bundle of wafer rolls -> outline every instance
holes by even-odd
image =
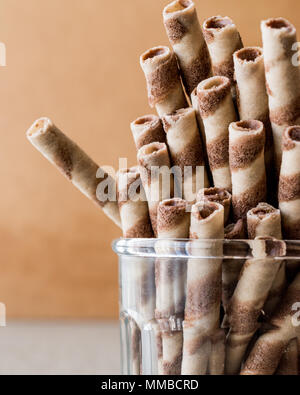
[[[145,75],[149,104],[158,113],[139,116],[130,126],[137,153],[137,165],[129,169],[120,169],[115,175],[109,174],[97,164],[47,118],[38,119],[27,132],[28,140],[81,191],[121,228],[128,245],[134,246],[137,239],[156,239],[153,257],[127,256],[121,260],[122,280],[121,294],[124,313],[128,316],[130,374],[145,374],[143,361],[155,355],[156,365],[152,373],[163,375],[300,375],[300,253],[300,165],[300,68],[295,60],[296,28],[284,18],[271,18],[261,23],[263,47],[244,47],[236,24],[229,16],[212,16],[201,24],[193,0],[174,0],[163,9],[163,21],[171,47],[156,46],[144,52],[139,59]],[[185,244],[186,257],[174,254],[174,238]],[[143,342],[145,330],[153,335],[150,350]],[[290,247],[299,254],[289,254]]]

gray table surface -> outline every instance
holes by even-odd
[[[99,375],[120,373],[120,355],[119,326],[117,322],[90,321],[13,321],[7,323],[7,327],[0,327],[0,375],[8,374],[12,375],[17,374],[27,375],[38,374],[66,374],[71,375],[84,374]]]

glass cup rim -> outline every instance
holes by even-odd
[[[114,252],[120,256],[125,256],[145,258],[171,258],[216,259],[264,259],[269,258],[279,260],[300,260],[300,240],[287,240],[265,239],[256,240],[200,239],[158,239],[154,238],[150,239],[131,239],[119,238],[113,242],[112,247]]]

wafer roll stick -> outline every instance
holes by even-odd
[[[231,207],[231,195],[228,191],[223,188],[218,188],[215,187],[211,188],[205,188],[200,190],[197,195],[197,202],[214,202],[222,204],[224,208],[224,224],[227,224],[229,218]]]
[[[204,34],[208,47],[212,62],[213,75],[218,76],[223,76],[229,78],[234,93],[235,93],[234,86],[235,86],[234,75],[234,69],[233,56],[234,52],[242,48],[243,44],[239,33],[235,24],[229,17],[214,16],[209,18],[204,22],[203,27]]]
[[[84,152],[71,140],[65,135],[54,125],[50,119],[46,118],[40,118],[31,126],[27,132],[27,138],[38,151],[60,170],[63,175],[69,180],[86,196],[103,209],[104,213],[120,227],[121,225],[120,215],[116,198],[116,182],[114,178],[109,175],[103,170]],[[105,195],[105,188],[98,188],[104,180],[106,187],[109,187],[113,195],[111,202]],[[101,177],[97,176],[101,173]]]
[[[182,77],[187,94],[190,95],[195,87],[203,80],[211,76],[211,63],[208,49],[198,19],[194,2],[190,0],[176,0],[165,7],[163,14],[164,22],[167,34],[174,51],[177,57],[181,72]]]
[[[276,372],[276,375],[298,375],[298,348],[297,339],[292,339],[283,354]]]
[[[258,320],[267,297],[280,266],[280,261],[268,256],[270,247],[265,240],[273,241],[274,249],[279,245],[282,250],[280,254],[285,252],[284,242],[281,246],[276,239],[268,238],[256,238],[253,244],[253,259],[247,261],[244,265],[237,285],[228,307],[227,312],[228,320],[230,327],[230,331],[227,342],[226,353],[226,373],[230,375],[234,375],[239,373],[244,356],[249,343],[258,328]]]
[[[278,239],[282,239],[281,220],[281,215],[279,210],[266,203],[259,203],[257,207],[251,210],[247,214],[247,219],[248,235],[250,239],[254,239],[257,237],[270,236]],[[271,315],[278,304],[283,294],[283,292],[286,286],[285,263],[282,262],[271,288],[263,310],[267,318]]]
[[[282,163],[280,174],[279,189],[279,207],[281,211],[284,237],[291,239],[300,239],[300,126],[295,126],[286,129],[283,135],[283,142],[282,146],[283,150]]]
[[[175,111],[181,108],[187,107],[188,105],[184,92],[181,81],[175,54],[167,47],[159,46],[146,51],[142,56],[141,54],[140,62],[146,78],[149,103],[151,107],[155,107],[160,117],[164,115]]]
[[[249,239],[254,239],[260,236],[268,236],[273,237],[278,239],[282,239],[281,221],[281,217],[280,210],[276,209],[270,205],[266,203],[259,203],[256,207],[250,210],[247,214],[247,221],[248,235]]]
[[[281,358],[289,343],[293,339],[297,337],[299,343],[300,333],[299,326],[295,325],[294,318],[295,311],[293,310],[293,306],[300,301],[300,272],[289,287],[283,300],[270,322],[275,328],[261,336],[257,341],[252,350],[241,373],[243,375],[273,375],[275,372],[280,362]]]
[[[245,218],[249,210],[256,206],[260,202],[265,201],[267,192],[266,187],[266,176],[264,159],[265,132],[263,122],[251,120],[249,121],[241,121],[230,124],[229,131],[229,149],[230,165],[232,176],[232,195],[233,213],[235,219]]]
[[[159,117],[154,115],[144,115],[146,116],[140,117],[131,123],[131,129],[136,146],[138,150],[145,145],[150,144],[154,142],[166,143],[166,136],[163,127],[162,123]]]
[[[120,170],[118,174],[118,200],[124,238],[151,238],[154,236],[149,215],[148,204],[142,184],[139,169],[138,167],[133,167],[130,169]]]
[[[230,81],[225,77],[212,77],[200,83],[197,90],[199,105],[199,111],[203,121],[204,128],[206,139],[206,146],[210,168],[212,174],[215,187],[224,188],[230,191],[232,187],[231,180],[231,176],[229,164],[229,134],[228,129],[229,125],[237,119],[230,91]]]
[[[187,296],[185,310],[184,335],[182,374],[186,375],[190,374],[195,375],[202,374],[206,374],[208,366],[211,347],[211,336],[215,335],[220,323],[221,283],[222,259],[218,258],[222,256],[223,244],[215,240],[209,241],[208,239],[224,239],[224,208],[220,203],[202,202],[196,204],[192,208],[190,233],[190,237],[199,240],[191,242],[190,251],[192,257],[188,260],[187,281]],[[208,257],[201,259],[196,257],[199,256]],[[207,258],[210,256],[215,258]]]
[[[212,184],[211,180],[212,180],[211,172],[210,171],[208,158],[206,146],[206,139],[204,127],[202,119],[199,110],[199,102],[197,92],[197,87],[196,87],[191,94],[191,103],[194,110],[195,110],[198,126],[200,133],[202,144],[202,148],[204,156],[205,162],[206,170],[210,184]]]
[[[140,375],[141,373],[141,333],[140,329],[133,318],[129,318],[130,338],[130,345],[131,367],[131,371],[132,375]]]
[[[225,363],[225,349],[226,337],[225,330],[223,329],[218,329],[213,335],[211,338],[211,352],[209,358],[209,363],[208,370],[210,375],[224,375]]]
[[[227,311],[228,305],[230,301],[236,287],[242,267],[244,263],[244,260],[232,259],[224,259],[222,266],[222,301],[225,312]],[[230,240],[237,239],[242,240],[246,238],[244,225],[243,220],[239,220],[237,223],[228,225],[225,229],[225,238]],[[224,327],[228,327],[228,322],[227,315],[224,319],[222,326]]]
[[[142,258],[136,258],[128,257],[123,267],[123,278],[128,278],[123,283],[122,296],[122,303],[126,310],[132,314],[129,320],[129,324],[131,335],[130,353],[132,366],[131,367],[133,374],[140,374],[141,358],[141,331],[145,325],[154,318],[155,300],[154,264]],[[138,167],[134,167],[130,169],[120,170],[118,174],[118,200],[124,238],[149,238],[153,237],[153,233],[149,216],[148,207],[144,190],[142,186]],[[140,294],[143,289],[143,296]]]
[[[265,70],[264,65],[263,50],[258,47],[246,47],[234,53],[235,78],[237,83],[237,100],[239,115],[241,120],[258,120],[264,123],[266,135],[265,150],[265,160],[268,177],[267,180],[274,181],[273,172],[273,139],[271,123],[269,117],[268,95],[266,89]]]
[[[197,123],[195,111],[191,108],[179,110],[172,114],[166,115],[162,118],[163,123],[167,136],[167,141],[171,158],[172,164],[179,167],[180,171],[179,178],[176,182],[180,183],[180,187],[182,187],[184,199],[191,203],[195,203],[197,193],[199,189],[209,185],[205,167],[204,156],[202,148],[202,144]]]
[[[203,144],[203,149],[207,148],[206,147],[206,142],[204,129],[202,119],[200,115],[199,109],[199,105],[197,93],[197,87],[196,87],[191,94],[191,101],[192,107],[195,111],[198,125],[201,135],[202,142],[204,145]]]
[[[293,45],[297,42],[296,29],[290,22],[282,18],[272,18],[261,23],[267,88],[269,99],[270,116],[273,132],[276,164],[279,173],[280,168],[282,151],[281,143],[282,135],[287,126],[291,126],[300,123],[300,79],[299,66],[293,63],[293,58],[295,55],[295,48],[293,51]]]
[[[182,351],[183,342],[182,323],[184,314],[185,298],[186,274],[186,260],[180,259],[159,258],[156,262],[156,287],[157,291],[156,298],[156,318],[160,325],[162,331],[163,353],[163,370],[162,374],[169,375],[181,375]],[[158,236],[161,240],[157,242],[156,250],[158,254],[161,249],[168,248],[168,243],[166,239],[189,238],[190,216],[190,212],[187,202],[181,199],[176,198],[161,202],[158,207]]]
[[[148,202],[150,217],[154,234],[157,235],[157,210],[159,202],[173,197],[173,180],[170,169],[170,160],[168,150],[166,144],[162,143],[151,143],[141,148],[138,152],[138,162],[140,167],[141,177]]]
[[[266,317],[270,317],[276,309],[279,304],[281,300],[287,285],[286,266],[286,262],[282,262],[279,269],[271,288],[269,292],[269,295],[264,306],[263,310]]]

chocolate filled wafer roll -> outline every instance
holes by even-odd
[[[224,375],[225,363],[225,354],[226,346],[225,348],[226,340],[226,334],[224,329],[217,329],[211,337],[211,351],[209,359],[209,364],[208,369],[209,375]]]
[[[270,205],[266,203],[259,203],[256,207],[250,210],[247,214],[247,221],[248,235],[249,239],[253,239],[260,236],[268,236],[273,237],[278,239],[282,239],[281,222],[281,217],[280,210],[276,209]]]
[[[182,199],[178,198],[171,198],[163,201],[159,203],[158,210],[158,220],[157,225],[158,233],[158,237],[162,239],[189,238],[190,218],[190,213],[189,206],[188,202]]]
[[[290,22],[283,18],[273,18],[262,22],[261,26],[263,43],[267,90],[269,98],[270,117],[273,131],[276,164],[279,173],[281,160],[282,150],[281,143],[282,135],[287,126],[291,126],[300,123],[300,79],[299,66],[293,63],[293,57],[295,57],[296,49],[292,47],[297,42],[296,29]]]
[[[147,85],[149,103],[151,107],[155,107],[160,117],[164,115],[175,111],[181,108],[187,107],[188,105],[184,92],[181,81],[175,54],[168,47],[160,46],[148,50],[141,56],[140,60],[141,66],[145,74]]]
[[[245,228],[243,220],[238,220],[236,223],[230,224],[225,228],[225,239],[234,240],[234,239],[241,240],[246,239],[246,235]]]
[[[180,187],[182,187],[183,195],[184,199],[193,204],[196,200],[196,196],[199,189],[209,185],[205,167],[204,156],[202,148],[202,144],[197,123],[195,111],[191,108],[178,110],[170,115],[165,115],[162,119],[164,127],[167,137],[167,141],[172,163],[172,164],[180,169],[180,173],[177,178],[176,182],[180,183]]]
[[[299,303],[300,297],[300,272],[288,289],[285,296],[275,314],[270,321],[270,324],[274,326],[274,329],[269,331],[261,336],[257,341],[251,351],[249,356],[246,361],[241,373],[243,375],[273,375],[278,367],[283,354],[292,339],[297,338],[299,345],[300,331],[299,326],[295,325],[294,318],[295,310],[293,309],[295,304]]]
[[[226,189],[222,188],[219,188],[214,187],[210,188],[205,188],[200,190],[197,195],[197,202],[214,202],[222,204],[224,208],[224,224],[227,224],[229,218],[231,207],[231,195]]]
[[[200,83],[197,90],[199,105],[199,111],[203,121],[204,128],[206,139],[206,146],[210,169],[211,170],[215,187],[224,188],[230,191],[232,187],[229,163],[229,134],[228,129],[229,125],[237,119],[230,91],[230,81],[228,78],[219,76],[210,78]]]
[[[282,164],[280,173],[279,190],[279,207],[281,211],[284,237],[288,239],[300,239],[300,126],[294,126],[286,129],[283,135],[282,150],[283,148]]]
[[[200,133],[202,144],[202,148],[204,156],[205,162],[206,170],[210,184],[212,184],[211,180],[212,180],[211,172],[210,171],[207,152],[206,145],[206,139],[204,127],[202,119],[199,110],[199,102],[197,92],[197,87],[196,87],[191,94],[191,103],[194,110],[195,110],[198,126]]]
[[[267,299],[263,309],[265,317],[267,318],[271,316],[276,309],[279,304],[281,300],[287,285],[286,264],[286,262],[282,262],[279,269],[271,288]]]
[[[163,14],[164,22],[167,34],[174,51],[177,57],[181,72],[182,77],[187,94],[190,95],[195,87],[203,80],[211,76],[211,62],[207,46],[198,19],[194,2],[190,0],[176,0],[165,7]]]
[[[232,195],[233,213],[235,219],[245,218],[249,210],[257,206],[258,203],[266,200],[267,189],[266,186],[266,176],[264,158],[265,132],[263,123],[255,120],[241,121],[231,124],[229,128],[230,141],[229,146],[230,165],[232,176]]]
[[[141,333],[140,329],[134,319],[130,318],[129,317],[130,339],[130,344],[131,374],[134,375],[140,375],[141,373]]]
[[[224,208],[220,203],[204,202],[199,202],[192,207],[190,233],[190,237],[197,240],[192,241],[190,247],[190,253],[191,257],[188,262],[187,277],[187,293],[185,311],[183,355],[182,370],[182,374],[203,375],[207,372],[212,344],[211,338],[216,335],[220,325],[221,286],[222,278],[222,261],[223,245],[221,240],[224,238]],[[222,361],[218,361],[218,366],[222,365]],[[214,240],[220,238],[220,242]],[[214,364],[217,363],[214,358]]]
[[[258,206],[247,212],[247,222],[249,239],[254,239],[257,237],[269,236],[278,239],[282,239],[281,220],[280,210],[276,209],[267,203],[259,203]],[[269,295],[264,307],[264,314],[268,317],[273,313],[281,298],[286,285],[286,278],[285,271],[286,269],[285,262],[282,262],[274,281],[270,290]]]
[[[148,205],[143,186],[141,181],[140,172],[138,167],[133,167],[129,169],[120,170],[118,174],[118,200],[124,238],[151,238],[154,236],[149,215]]]
[[[271,238],[266,237],[264,238],[256,238],[252,245],[253,255],[254,259],[249,259],[244,265],[239,280],[227,309],[227,314],[230,330],[227,341],[226,352],[226,373],[230,375],[234,375],[239,373],[248,346],[251,340],[258,328],[258,320],[267,297],[280,266],[280,260],[270,257],[269,254],[270,243],[275,245],[270,248],[280,248],[280,254],[285,254],[285,247],[284,243]]]
[[[239,114],[241,120],[258,120],[264,123],[266,135],[265,150],[265,163],[268,176],[267,180],[274,183],[273,155],[273,139],[271,123],[269,117],[269,112],[268,97],[266,87],[265,73],[263,52],[262,48],[256,47],[246,47],[234,53],[235,77],[237,84],[237,102]]]
[[[173,197],[173,178],[171,174],[170,167],[171,165],[167,146],[163,143],[152,143],[142,147],[139,151],[137,155],[142,182],[148,202],[150,217],[154,234],[157,235],[157,209],[160,201]]]
[[[282,239],[281,220],[281,215],[279,210],[266,203],[259,203],[257,207],[251,210],[247,214],[248,237],[253,240],[257,237],[270,236],[278,239]],[[281,298],[286,285],[286,281],[285,268],[286,270],[285,262],[282,262],[271,288],[263,310],[266,316],[268,317],[273,313]]]
[[[103,170],[77,145],[65,135],[47,118],[40,118],[31,126],[27,132],[27,138],[36,149],[61,171],[64,176],[69,180],[86,196],[103,209],[104,213],[120,227],[121,227],[120,213],[116,199],[116,180]],[[110,200],[104,195],[107,188],[113,193]],[[101,188],[101,181],[105,181],[105,187]]]
[[[297,339],[292,339],[283,354],[276,372],[276,375],[283,375],[287,376],[294,375],[298,376],[298,348]]]
[[[228,305],[236,287],[243,264],[244,264],[244,260],[234,259],[224,259],[222,266],[222,302],[225,312],[227,311]],[[232,240],[236,239],[240,240],[244,240],[246,237],[244,224],[243,220],[238,220],[237,223],[232,224],[228,225],[225,229],[225,239]],[[227,315],[223,322],[223,327],[228,327],[228,320]]]
[[[131,129],[136,146],[138,150],[145,145],[150,144],[154,142],[166,143],[166,136],[163,127],[162,123],[159,117],[155,115],[146,115],[141,117],[140,117],[131,123]]]
[[[229,79],[234,89],[234,68],[233,57],[234,52],[242,48],[243,44],[239,33],[235,24],[229,17],[214,16],[209,18],[204,22],[203,27],[204,34],[208,47],[212,62],[213,75],[229,77]],[[233,88],[233,94],[235,92]]]
[[[129,325],[131,332],[130,354],[132,359],[132,371],[139,375],[139,371],[141,363],[141,331],[145,325],[154,318],[155,300],[154,267],[154,263],[142,258],[137,258],[127,257],[126,261],[122,266],[122,276],[128,280],[123,282],[122,295],[122,303],[128,312],[134,312],[129,321]],[[124,238],[153,238],[153,231],[151,225],[147,203],[144,190],[142,186],[138,167],[134,167],[130,169],[119,170],[117,186],[118,190],[118,201],[122,223],[123,235]],[[139,294],[143,289],[143,297]]]
[[[184,314],[185,298],[186,274],[186,260],[177,258],[176,260],[167,258],[158,258],[156,262],[156,318],[162,330],[163,358],[163,375],[181,375],[182,350],[183,343],[182,324]],[[156,250],[158,254],[161,249],[168,248],[168,241],[165,239],[184,238],[189,238],[190,216],[190,211],[188,208],[188,204],[185,200],[174,198],[175,199],[165,200],[158,205],[158,236],[161,240],[156,243]]]
[[[196,87],[191,94],[191,101],[192,107],[195,111],[198,125],[201,135],[202,141],[204,144],[203,149],[205,149],[206,145],[205,134],[202,120],[200,114],[199,109],[199,105],[197,93],[197,87]]]

